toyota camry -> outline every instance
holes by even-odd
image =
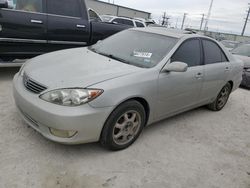
[[[17,108],[24,120],[33,128],[47,138],[53,141],[66,144],[79,144],[99,141],[105,147],[112,150],[120,150],[128,147],[138,138],[144,127],[155,122],[197,107],[205,105],[213,111],[219,111],[225,106],[231,93],[239,87],[242,77],[243,64],[239,62],[222,46],[213,39],[188,32],[178,32],[161,28],[130,29],[114,35],[92,46],[59,51],[39,56],[26,62],[14,78],[14,96]]]

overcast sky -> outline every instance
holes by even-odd
[[[203,13],[207,15],[209,7],[211,0],[153,0],[149,1],[143,0],[115,0],[115,4],[126,6],[133,8],[142,10],[147,11],[152,13],[152,17],[158,22],[160,18],[165,10],[170,17],[171,26],[176,26],[176,21],[179,28],[181,26],[182,18],[184,13],[188,13],[185,25],[188,27],[199,28],[201,19]],[[209,24],[208,23],[209,30],[221,31],[229,33],[241,33],[244,23],[244,18],[246,18],[247,11],[248,5],[249,0],[214,0],[211,17]],[[250,22],[245,33],[250,36]],[[107,2],[108,0],[103,0]],[[112,2],[114,0],[110,0]]]

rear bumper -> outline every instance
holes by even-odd
[[[100,108],[93,108],[87,104],[77,107],[69,107],[61,106],[46,102],[40,99],[39,97],[40,96],[27,91],[22,82],[22,77],[16,74],[14,78],[14,82],[13,93],[17,108],[25,122],[48,139],[57,142],[65,144],[76,144],[94,142],[98,141],[104,124],[109,115],[113,109],[112,107]],[[70,138],[62,138],[52,135],[49,128],[52,128],[62,130],[66,130],[77,131],[77,134]]]

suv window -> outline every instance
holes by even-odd
[[[123,21],[125,25],[127,25],[134,26],[134,24],[132,20],[123,19],[125,20]]]
[[[116,18],[112,21],[114,22],[118,22],[116,23],[122,24],[134,26],[133,21],[125,19],[120,18]]]
[[[117,18],[116,18],[111,22],[117,22],[115,23],[123,24],[123,19]]]
[[[205,64],[211,64],[223,62],[229,61],[228,60],[224,53],[218,45],[214,42],[209,40],[204,40],[204,39],[202,40],[204,52],[204,58]]]
[[[137,27],[145,27],[143,23],[136,21],[135,22]]]
[[[42,13],[43,11],[43,4],[41,0],[17,0],[19,1],[13,0],[8,0],[9,8],[11,9],[24,11],[33,12],[37,12]]]
[[[81,4],[79,0],[47,0],[47,12],[50,14],[60,15],[74,17],[81,17]]]
[[[172,57],[171,60],[171,62],[178,61],[182,62],[187,63],[189,67],[196,66],[200,65],[201,59],[201,52],[200,43],[199,39],[192,39],[186,41],[180,46]]]

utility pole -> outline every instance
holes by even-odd
[[[249,20],[250,8],[250,6],[247,13],[247,17],[245,21],[245,22],[241,35],[243,36],[244,35],[247,24],[248,20]]]
[[[208,24],[211,14],[213,3],[214,0],[211,0],[211,1],[208,13],[206,20],[204,31],[205,30],[209,29],[208,28]]]
[[[164,12],[164,14],[162,18],[163,20],[162,19],[162,24],[163,26],[167,26],[168,28],[169,22],[170,17],[166,15],[166,12]]]
[[[184,25],[187,14],[188,13],[184,13],[184,16],[183,17],[181,29],[183,30]]]
[[[202,17],[200,26],[200,30],[202,30],[203,23],[204,21],[205,14],[202,14]]]
[[[166,16],[166,12],[164,12],[164,14],[162,18],[163,18],[162,23],[162,25],[165,25]]]

